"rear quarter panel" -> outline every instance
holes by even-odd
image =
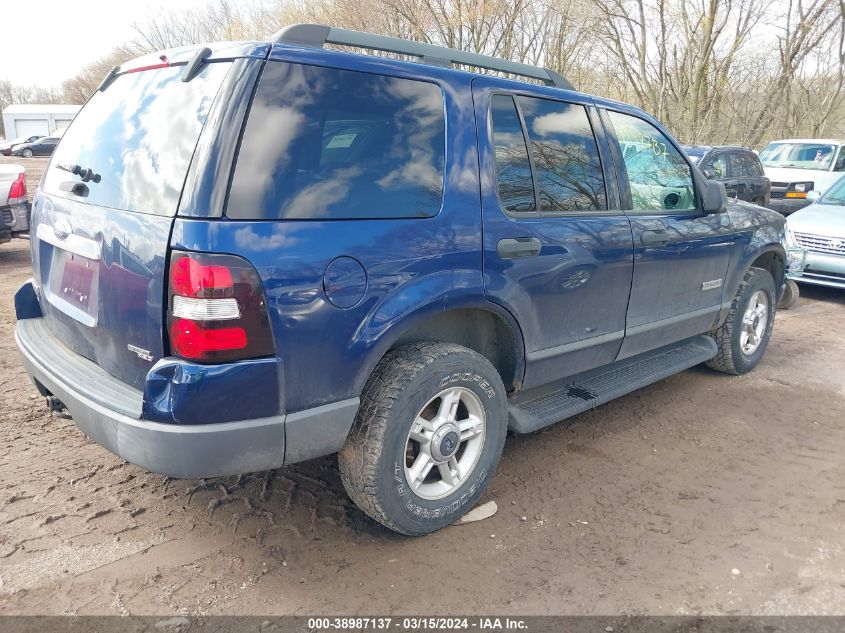
[[[283,360],[286,408],[289,413],[359,395],[375,364],[406,328],[432,315],[451,308],[489,306],[484,297],[481,266],[481,220],[475,127],[469,76],[426,66],[424,76],[419,75],[419,65],[289,46],[271,52],[271,58],[434,81],[441,87],[445,100],[447,137],[443,205],[435,217],[377,220],[250,220],[176,218],[170,245],[176,249],[229,253],[247,258],[256,269],[264,285],[278,355]],[[367,272],[365,295],[352,307],[342,309],[329,302],[324,287],[324,273],[331,262],[342,255],[357,260]]]

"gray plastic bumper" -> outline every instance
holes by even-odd
[[[144,394],[110,375],[97,365],[67,348],[50,331],[42,317],[17,321],[15,336],[23,366],[34,380],[62,401],[81,430],[99,444],[128,461],[151,471],[175,477],[210,477],[259,471],[336,452],[343,444],[356,414],[359,400],[355,398],[287,415],[225,423],[186,425],[157,423],[140,419]]]

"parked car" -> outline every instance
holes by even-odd
[[[13,150],[13,146],[25,143],[31,143],[43,137],[40,135],[31,135],[33,136],[21,137],[8,141],[0,142],[0,155],[8,156],[12,155]]]
[[[28,230],[28,215],[29,209],[25,176],[25,170],[22,166],[10,164],[0,164],[0,243],[7,242],[13,237],[23,234]]]
[[[724,184],[729,197],[753,203],[762,206],[768,206],[771,192],[771,181],[765,176],[763,168],[758,157],[752,150],[740,147],[722,146],[685,146],[684,149],[689,157],[704,173],[710,179],[719,181]]]
[[[786,244],[790,254],[789,278],[801,283],[833,287],[845,289],[845,176],[841,178],[823,194],[818,194],[815,190],[810,192],[810,205],[789,216],[787,223]]]
[[[35,141],[27,143],[23,143],[15,146],[12,151],[12,155],[28,158],[35,156],[48,156],[52,155],[60,139],[58,136],[52,136],[48,137],[43,137]]]
[[[772,180],[770,208],[787,215],[809,205],[808,194],[812,189],[823,193],[845,173],[845,141],[829,139],[790,139],[770,142],[759,156],[766,174]]]
[[[634,107],[576,92],[562,76],[540,68],[441,47],[317,25],[294,25],[265,42],[209,45],[133,60],[110,74],[67,129],[33,202],[33,278],[16,293],[16,341],[25,367],[52,408],[67,408],[80,430],[131,463],[175,477],[204,477],[263,470],[337,452],[342,480],[352,499],[372,518],[403,534],[422,535],[448,525],[474,505],[494,475],[508,431],[529,433],[702,362],[732,375],[750,372],[765,354],[784,281],[783,217],[764,208],[728,200],[722,183],[705,180],[659,121]],[[326,41],[439,61],[429,64],[324,49]],[[541,79],[545,86],[443,67],[444,61]]]

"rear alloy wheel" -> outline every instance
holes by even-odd
[[[27,158],[31,158],[33,155],[33,153],[31,149],[27,148],[22,151],[22,156]]]
[[[706,364],[712,368],[723,372],[737,375],[749,372],[759,363],[765,353],[772,331],[775,315],[775,286],[771,275],[768,271],[752,267],[744,276],[724,323],[713,332],[718,348],[718,354]]]
[[[414,492],[424,499],[437,500],[448,496],[457,490],[474,470],[483,449],[486,426],[486,413],[478,397],[468,389],[459,387],[444,390],[429,401],[417,415],[409,431],[405,448],[405,478]]]
[[[487,359],[473,351],[455,344],[420,342],[389,351],[376,368],[364,388],[358,413],[347,441],[339,454],[339,466],[343,483],[352,500],[369,516],[391,529],[406,535],[425,535],[449,525],[473,507],[491,480],[499,460],[507,432],[507,410],[505,390],[498,372]]]

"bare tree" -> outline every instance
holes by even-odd
[[[777,136],[845,134],[845,0],[371,0],[365,4],[357,0],[208,0],[208,4],[192,9],[158,14],[135,26],[138,38],[86,67],[64,84],[64,99],[80,104],[89,96],[109,68],[136,54],[217,40],[244,39],[262,40],[284,25],[296,22],[317,22],[414,39],[550,67],[562,73],[586,92],[634,103],[658,117],[684,142],[761,144]],[[13,88],[0,82],[0,104],[31,99],[33,95],[11,94]]]

